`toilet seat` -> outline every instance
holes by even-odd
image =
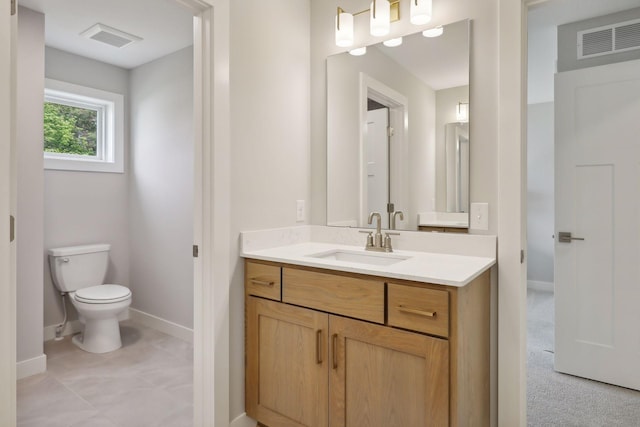
[[[131,297],[131,291],[126,287],[114,284],[106,284],[80,289],[76,292],[74,297],[76,301],[89,304],[109,304],[124,301]]]

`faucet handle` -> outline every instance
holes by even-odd
[[[393,251],[391,241],[391,235],[400,235],[400,233],[394,232],[385,232],[384,243],[383,245],[385,252],[391,252]]]
[[[367,237],[367,241],[365,247],[366,248],[370,248],[374,246],[373,231],[361,230],[359,230],[360,233],[364,233],[368,234]]]

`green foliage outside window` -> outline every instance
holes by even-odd
[[[97,156],[97,111],[83,108],[75,107],[49,102],[45,102],[44,107],[44,152]]]

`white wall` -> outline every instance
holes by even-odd
[[[305,200],[309,217],[310,186],[309,163],[309,108],[311,102],[309,94],[309,52],[310,0],[276,0],[268,1],[231,1],[231,56],[230,60],[231,120],[231,222],[230,226],[231,240],[230,254],[232,279],[230,285],[229,305],[230,321],[230,391],[230,418],[234,419],[244,412],[244,315],[243,262],[239,255],[239,231],[296,225],[296,199]]]
[[[128,182],[127,178],[128,170],[126,151],[128,146],[128,70],[47,47],[45,51],[45,76],[49,78],[122,94],[125,98],[125,174],[46,170],[44,190],[44,250],[54,247],[102,242],[111,244],[110,263],[106,279],[107,283],[117,283],[125,286],[129,286],[129,265]],[[61,322],[63,316],[60,298],[52,282],[48,264],[45,257],[44,284],[44,326],[53,325]],[[72,319],[76,316],[71,307],[70,312]]]
[[[132,307],[188,328],[193,328],[193,178],[193,48],[189,47],[131,70],[130,83],[131,140],[129,178],[129,216],[130,282],[133,295]]]
[[[452,123],[457,122],[456,109],[459,102],[469,102],[469,86],[462,86],[448,89],[443,89],[436,92],[436,135],[435,158],[436,181],[435,182],[435,210],[441,212],[447,212],[446,175],[445,126],[448,123]]]
[[[554,102],[528,105],[527,166],[527,218],[527,230],[528,240],[527,244],[528,262],[527,277],[528,281],[542,282],[549,284],[553,283],[554,277],[554,266],[553,262],[554,250],[554,240],[552,236],[554,232]]]
[[[43,170],[42,142],[43,128],[44,56],[44,15],[25,8],[20,8],[18,30],[17,81],[18,98],[17,103],[17,187],[17,303],[17,361],[23,361],[43,355],[43,294],[42,290],[43,276],[43,220],[42,216],[44,179]]]

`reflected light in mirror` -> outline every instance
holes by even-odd
[[[356,48],[349,51],[349,55],[350,54],[354,56],[360,56],[365,55],[367,50],[366,46],[363,46],[365,47]]]
[[[411,0],[410,15],[410,22],[415,25],[422,25],[426,24],[431,21],[432,15],[432,0]]]
[[[439,26],[422,32],[423,36],[430,38],[438,37],[442,35],[444,31],[442,26]]]
[[[395,38],[384,41],[383,44],[388,47],[394,47],[399,46],[401,45],[403,40],[402,37],[397,37],[399,38]]]
[[[459,102],[456,109],[456,117],[457,121],[462,122],[467,122],[468,120],[468,110],[469,104],[464,102]]]

